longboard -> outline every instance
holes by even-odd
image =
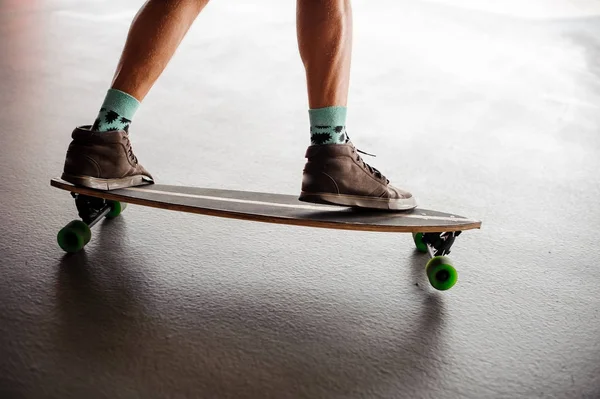
[[[425,267],[430,281],[436,289],[449,289],[456,281],[456,272],[447,256],[454,240],[462,231],[481,228],[481,221],[453,214],[418,208],[408,211],[377,211],[301,202],[297,196],[280,194],[154,184],[108,191],[102,191],[74,185],[55,177],[51,182],[51,186],[71,192],[82,220],[73,220],[58,233],[58,243],[66,252],[78,252],[91,240],[91,228],[104,217],[112,218],[118,216],[127,204],[131,204],[198,214],[260,222],[335,229],[407,233],[412,233],[418,251],[429,253],[431,259]]]

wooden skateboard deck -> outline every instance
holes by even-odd
[[[380,211],[360,210],[351,208],[307,203],[299,201],[297,196],[289,195],[179,186],[155,184],[109,191],[102,191],[77,186],[59,179],[51,179],[51,185],[64,190],[88,196],[126,203],[178,211],[246,220],[274,223],[338,229],[391,232],[422,232],[459,231],[480,228],[481,222],[477,220],[442,212],[417,208],[410,211]]]
[[[444,258],[442,263],[434,265],[438,269],[455,272],[445,255],[450,252],[450,247],[461,231],[480,228],[481,221],[443,212],[418,208],[408,211],[377,211],[307,203],[299,201],[297,196],[278,194],[154,184],[123,189],[104,191],[77,186],[57,178],[51,180],[51,186],[73,193],[81,220],[74,220],[59,232],[58,240],[61,247],[68,252],[76,252],[82,249],[91,238],[90,228],[105,216],[114,217],[119,215],[125,204],[131,204],[213,216],[261,222],[336,229],[370,231],[412,233],[418,249],[423,252],[428,252],[432,258],[431,262],[438,258]]]

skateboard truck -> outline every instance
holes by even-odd
[[[413,233],[413,238],[418,251],[429,254],[430,259],[426,266],[426,273],[430,283],[435,288],[439,290],[446,290],[452,287],[457,281],[458,274],[453,266],[452,261],[446,256],[451,252],[450,250],[457,236],[460,235],[461,231],[451,231],[453,232],[430,233]]]
[[[75,201],[79,216],[83,222],[87,224],[90,229],[92,227],[105,216],[109,214],[112,208],[110,203],[103,199],[99,198],[90,197],[75,193],[71,193]]]
[[[57,236],[57,240],[61,248],[69,253],[74,253],[79,251],[91,240],[91,228],[105,217],[111,219],[119,215],[125,208],[127,204],[116,201],[107,200],[100,198],[92,197],[72,192],[71,194],[75,200],[79,216],[82,220],[74,220],[69,223],[60,230]]]
[[[431,258],[438,256],[442,256],[447,255],[451,252],[450,250],[457,236],[460,235],[461,231],[456,231],[452,232],[432,233],[424,233],[422,237],[422,242],[427,245],[427,250]]]

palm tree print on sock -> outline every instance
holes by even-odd
[[[109,110],[105,115],[104,119],[107,124],[111,124],[117,120],[120,117],[118,113],[112,110]]]
[[[337,134],[338,143],[343,144],[344,144],[348,141],[347,140],[345,132],[345,126],[336,126],[334,129],[334,130]]]
[[[120,128],[126,132],[128,132],[131,121],[131,120],[124,117],[121,117],[120,120],[119,120],[122,125],[122,128]]]
[[[316,125],[311,127],[311,144],[314,145],[337,144],[344,144],[348,142],[348,138],[345,130],[345,126],[340,125],[338,126],[330,126]]]
[[[116,111],[104,108],[101,108],[98,117],[95,121],[91,130],[100,132],[113,131],[123,130],[128,132],[131,120],[118,114]]]
[[[311,136],[311,143],[314,145],[321,145],[329,143],[332,139],[331,134],[329,133],[316,133]]]

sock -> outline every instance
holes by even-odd
[[[115,89],[109,89],[96,119],[91,130],[101,132],[121,130],[128,131],[132,119],[140,103],[137,99],[126,93]]]
[[[347,108],[339,106],[334,106],[325,108],[309,109],[311,140],[311,145],[338,144],[345,144],[348,140],[345,127]]]

